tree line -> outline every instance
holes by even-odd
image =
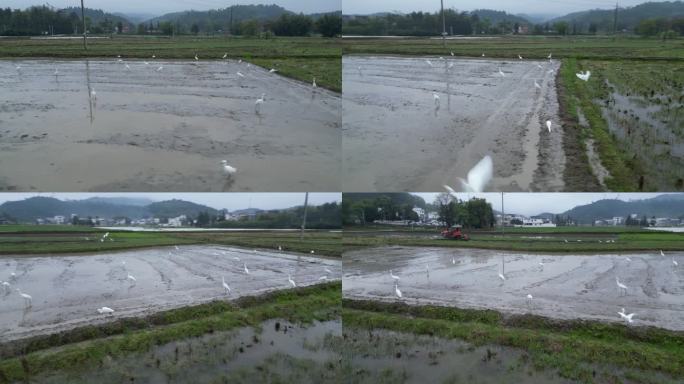
[[[460,225],[465,228],[478,229],[485,229],[494,227],[496,223],[494,212],[492,206],[485,199],[473,198],[469,200],[460,200],[447,193],[443,193],[438,195],[434,204],[438,211],[439,221],[443,222],[447,228],[456,225]]]
[[[156,35],[203,34],[229,33],[234,35],[255,36],[309,36],[317,33],[325,37],[333,37],[341,34],[341,17],[336,14],[325,14],[316,19],[302,14],[292,14],[286,13],[272,20],[262,21],[256,19],[244,20],[232,25],[228,19],[219,24],[214,23],[204,24],[193,23],[189,28],[182,23],[169,21],[141,23],[134,28],[114,17],[105,17],[94,23],[90,17],[86,16],[86,29],[93,34],[106,34],[119,33]],[[30,36],[60,34],[83,34],[83,29],[80,15],[72,9],[64,10],[57,10],[44,6],[34,6],[24,10],[7,8],[0,8],[0,34],[8,36]]]
[[[556,22],[535,24],[522,22],[516,16],[509,19],[500,19],[495,22],[488,17],[482,17],[476,13],[462,12],[450,9],[444,11],[444,15],[447,33],[451,35],[476,35],[485,34],[489,35],[512,34],[557,35],[573,35],[607,33],[612,33],[614,26],[612,18],[585,22],[561,20]],[[406,14],[392,14],[365,16],[348,16],[343,19],[342,30],[345,35],[378,36],[434,36],[442,33],[443,28],[441,12],[413,12]],[[641,20],[633,31],[638,34],[648,36],[667,34],[671,36],[684,36],[684,17],[672,18],[660,17]],[[626,26],[618,21],[618,31],[626,29]]]

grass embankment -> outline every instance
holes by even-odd
[[[505,235],[485,233],[470,233],[470,241],[461,241],[436,238],[422,234],[411,235],[411,233],[389,236],[374,236],[345,234],[343,240],[344,250],[351,250],[369,247],[394,246],[470,248],[530,252],[578,253],[589,252],[636,252],[679,251],[684,250],[684,233],[625,231],[611,232],[607,231],[587,232],[545,232],[527,232],[509,233]]]
[[[3,358],[0,362],[0,382],[28,381],[32,376],[58,371],[73,371],[102,364],[106,359],[149,350],[153,346],[220,331],[226,331],[245,326],[257,326],[267,319],[282,319],[294,322],[305,322],[332,320],[339,317],[341,306],[341,283],[337,282],[271,293],[263,296],[240,298],[234,303],[218,302],[159,313],[143,319],[134,318],[118,320],[104,325],[81,328],[55,335],[40,337],[7,345],[0,346]]]
[[[621,382],[605,375],[610,375],[615,367],[628,370],[622,374],[633,382],[645,383],[658,382],[657,378],[645,375],[643,371],[657,371],[670,375],[675,379],[684,379],[684,333],[654,328],[638,327],[579,320],[568,321],[554,320],[532,315],[505,316],[498,312],[490,310],[473,310],[428,306],[415,306],[344,299],[342,317],[344,326],[368,329],[381,329],[434,336],[450,339],[460,339],[476,345],[496,344],[526,350],[534,367],[538,369],[557,369],[560,376],[584,382]],[[597,366],[609,368],[597,376]]]
[[[99,241],[107,231],[91,227],[65,226],[0,225],[0,255],[80,253],[112,251],[141,248],[196,244],[217,245],[231,245],[250,248],[277,249],[279,244],[286,252],[297,252],[310,254],[313,249],[316,255],[340,257],[342,253],[342,234],[323,231],[307,231],[301,239],[299,231],[285,232],[281,231],[205,232],[146,232],[110,231],[110,236],[103,242]]]
[[[11,58],[45,57],[52,58],[116,58],[119,54],[124,59],[149,59],[155,54],[157,60],[167,60],[180,59],[193,60],[196,53],[203,60],[220,60],[226,52],[229,59],[243,59],[268,69],[277,68],[280,74],[309,83],[316,77],[318,85],[341,93],[341,48],[338,39],[314,38],[289,38],[281,37],[266,39],[231,37],[144,37],[118,36],[110,38],[88,40],[88,51],[83,50],[82,40],[57,40],[19,38],[13,39],[1,39],[0,44],[0,57]]]
[[[623,59],[646,60],[666,60],[671,59],[680,60],[684,59],[684,39],[665,40],[631,37],[593,36],[569,37],[517,36],[496,36],[484,38],[472,38],[448,40],[445,49],[440,39],[417,38],[369,39],[343,38],[342,43],[343,54],[372,54],[449,56],[452,51],[457,56],[481,57],[483,52],[487,58],[506,58],[517,61],[519,54],[528,59],[546,59],[550,52],[554,58],[600,59],[609,60]]]

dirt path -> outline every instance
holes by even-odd
[[[562,174],[565,166],[554,74],[560,65],[543,61],[500,61],[479,59],[371,57],[345,56],[343,60],[343,185],[344,191],[439,191],[444,184],[457,186],[456,177],[465,177],[469,169],[485,155],[492,155],[495,176],[487,191],[555,191],[564,189]],[[552,120],[552,132],[548,132],[545,122]],[[433,92],[439,96],[439,105],[434,101]],[[503,78],[499,73],[499,67],[505,73]],[[536,80],[541,89],[534,86]]]

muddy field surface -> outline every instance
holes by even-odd
[[[221,332],[157,346],[148,352],[107,360],[98,368],[72,374],[60,373],[45,375],[39,381],[46,383],[112,383],[133,382],[156,383],[226,383],[287,382],[310,383],[333,382],[338,379],[339,355],[334,347],[341,339],[342,326],[340,321],[315,322],[310,325],[300,325],[277,319],[264,322],[257,328],[247,327],[228,332]]]
[[[436,337],[410,334],[377,329],[369,330],[345,328],[346,339],[344,358],[353,367],[354,373],[349,379],[348,383],[483,383],[511,383],[520,382],[532,384],[540,383],[574,383],[572,381],[559,378],[552,370],[541,370],[533,368],[524,352],[511,348],[496,346],[486,346],[476,347],[459,340],[449,340]]]
[[[411,304],[432,304],[464,308],[491,309],[514,314],[530,313],[557,319],[573,319],[578,318],[612,322],[622,321],[617,312],[624,307],[627,313],[635,313],[633,325],[645,325],[684,331],[684,272],[683,268],[684,252],[668,252],[664,258],[657,252],[591,255],[567,255],[535,254],[469,249],[413,248],[409,247],[385,247],[346,252],[344,258],[343,296],[348,298],[369,299],[383,301],[401,301]],[[402,299],[396,298],[394,281],[389,271],[399,277],[398,286],[403,295]],[[616,284],[616,278],[628,288],[625,293]],[[681,267],[674,267],[672,257]],[[528,293],[534,297],[530,301],[527,297]],[[501,272],[506,280],[498,277]]]
[[[245,62],[229,61],[148,61],[56,61],[50,60],[0,61],[0,190],[9,191],[184,191],[327,191],[340,189],[341,161],[340,98],[337,94],[280,76]],[[224,159],[239,171],[233,178],[227,178],[220,163]],[[266,99],[257,114],[255,102],[263,93]]]
[[[21,257],[6,256],[0,257],[0,280],[9,282],[10,289],[0,288],[0,343],[41,334],[47,334],[82,326],[110,321],[115,318],[147,315],[154,312],[219,300],[229,300],[292,287],[288,280],[288,274],[299,287],[323,282],[322,276],[332,280],[341,278],[341,266],[339,261],[275,252],[224,247],[198,246],[182,246],[177,249],[173,247],[88,255],[73,255]],[[16,290],[18,288],[32,297],[32,304],[29,308]],[[104,306],[114,309],[114,315],[102,315],[96,310]],[[222,277],[232,290],[228,292],[222,287]]]
[[[343,187],[345,191],[441,191],[444,183],[458,189],[457,177],[465,178],[469,170],[486,155],[491,155],[494,165],[494,178],[486,190],[507,191],[556,191],[565,189],[562,178],[565,162],[554,79],[560,63],[554,61],[462,59],[427,57],[376,57],[344,56],[343,61],[343,160]],[[552,132],[546,128],[546,120],[552,121]]]

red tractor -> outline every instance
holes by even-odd
[[[468,235],[462,232],[462,228],[459,224],[458,226],[454,226],[445,230],[441,232],[442,237],[447,238],[445,239],[462,240],[466,241],[470,239]]]

